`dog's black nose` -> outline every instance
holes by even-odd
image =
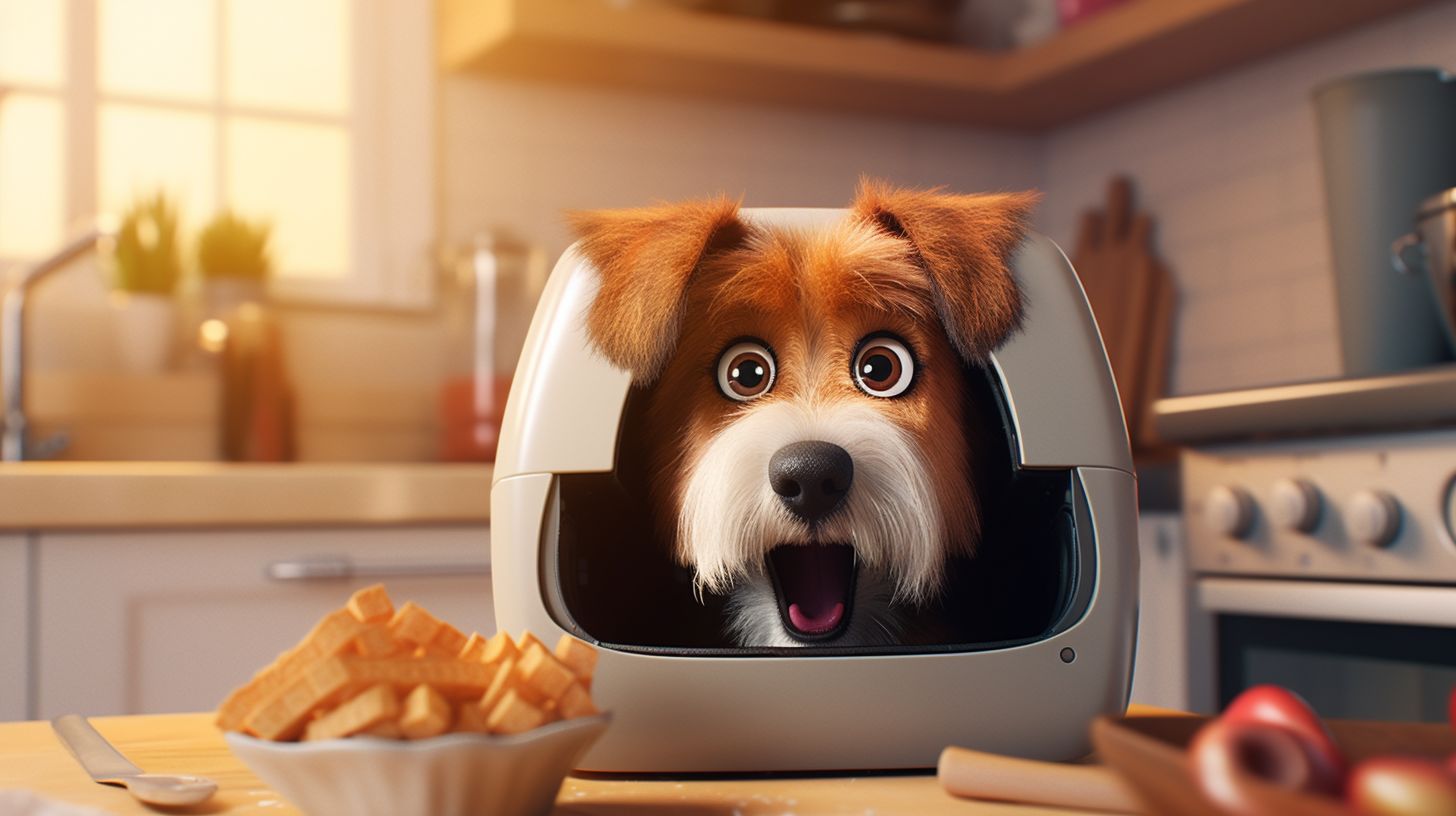
[[[830,515],[841,503],[848,492],[853,478],[853,459],[847,451],[838,445],[821,441],[802,441],[782,447],[771,457],[769,465],[769,480],[772,488],[787,508],[806,523],[813,524]]]

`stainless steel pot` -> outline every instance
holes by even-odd
[[[1445,327],[1449,342],[1456,348],[1456,188],[1451,188],[1422,201],[1415,215],[1415,230],[1396,239],[1391,246],[1391,260],[1395,268],[1403,274],[1414,275],[1424,272]]]

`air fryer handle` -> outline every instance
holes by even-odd
[[[471,575],[489,576],[491,572],[490,564],[476,561],[431,561],[358,564],[348,557],[324,557],[277,561],[268,564],[264,572],[268,579],[279,582],[300,582],[342,580],[358,578],[396,578],[447,577]]]

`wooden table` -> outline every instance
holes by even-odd
[[[961,814],[968,816],[1048,816],[1068,811],[959,800],[943,793],[932,773],[921,774],[822,778],[682,780],[640,780],[568,778],[559,795],[556,813],[604,816],[687,814],[694,816],[853,814],[880,816],[935,814]],[[170,809],[168,813],[259,814],[282,816],[299,813],[233,757],[207,713],[92,718],[97,729],[144,770],[165,773],[193,773],[213,778],[221,787],[213,800],[190,809]],[[0,723],[0,789],[24,788],[58,800],[121,814],[160,814],[134,800],[123,789],[94,784],[59,742],[47,722]]]

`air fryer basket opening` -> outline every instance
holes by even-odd
[[[691,570],[674,562],[669,545],[654,530],[640,476],[632,471],[630,452],[618,449],[619,470],[611,473],[564,474],[558,477],[556,519],[541,549],[541,574],[550,612],[566,630],[617,649],[658,653],[732,655],[915,653],[985,650],[1040,640],[1074,621],[1087,604],[1093,567],[1086,519],[1074,472],[1066,469],[1020,469],[1013,456],[1013,429],[997,376],[983,368],[972,368],[969,400],[973,403],[979,454],[975,466],[982,525],[982,538],[975,556],[951,558],[940,599],[908,611],[904,633],[896,644],[845,649],[829,641],[790,648],[739,647],[728,634],[725,596],[695,593]],[[625,411],[632,414],[634,400],[630,397]]]

